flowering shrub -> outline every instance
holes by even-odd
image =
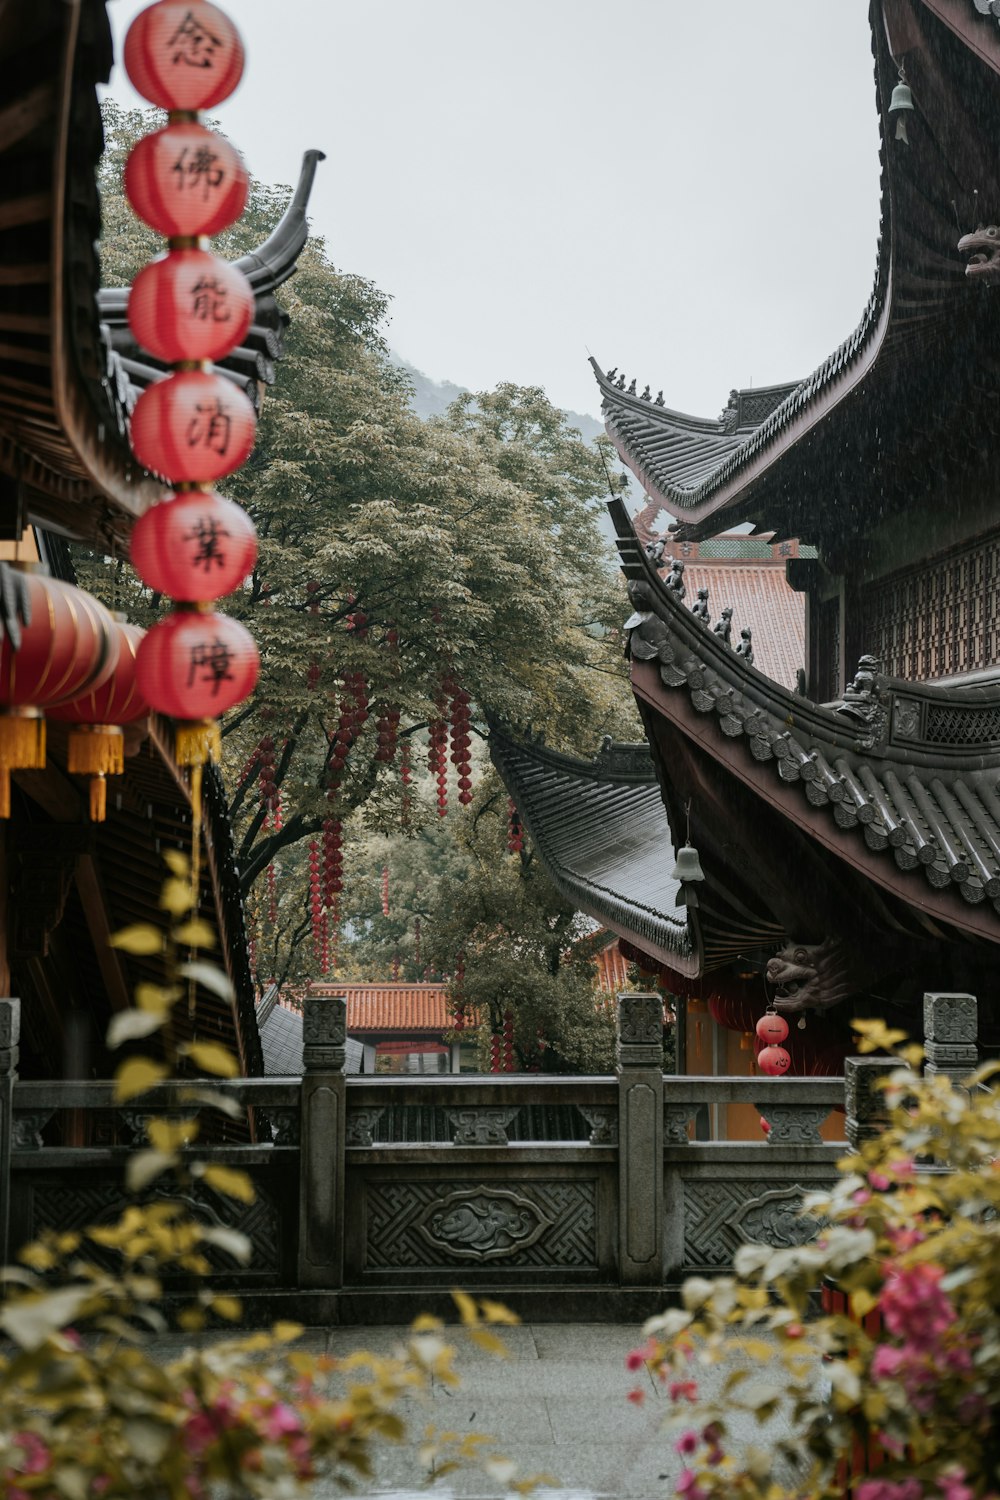
[[[831,1193],[807,1195],[803,1212],[817,1221],[815,1238],[796,1248],[741,1247],[731,1274],[711,1281],[692,1277],[682,1289],[682,1305],[646,1323],[647,1343],[628,1357],[629,1368],[650,1367],[667,1386],[676,1450],[685,1461],[675,1491],[686,1500],[743,1497],[747,1500],[841,1500],[848,1492],[858,1500],[998,1500],[1000,1485],[1000,1096],[983,1086],[999,1065],[984,1066],[959,1089],[944,1078],[917,1074],[923,1051],[877,1022],[858,1022],[862,1051],[890,1050],[900,1063],[885,1080],[889,1122],[885,1131],[838,1164],[839,1178]],[[774,1422],[774,1437],[737,1450],[731,1439],[735,1417],[742,1426]]]
[[[183,1271],[194,1290],[175,1320],[188,1333],[201,1330],[211,1317],[236,1322],[242,1314],[239,1299],[212,1289],[209,1248],[247,1264],[253,1251],[248,1238],[231,1228],[203,1222],[190,1213],[190,1191],[199,1182],[242,1202],[254,1201],[250,1176],[227,1165],[196,1160],[188,1150],[198,1135],[198,1108],[214,1105],[231,1114],[234,1105],[223,1092],[197,1080],[180,1092],[186,1118],[156,1117],[146,1122],[147,1147],[129,1156],[125,1184],[137,1194],[168,1173],[186,1197],[133,1203],[114,1222],[79,1233],[48,1233],[19,1252],[19,1264],[1,1269],[0,1330],[11,1350],[0,1354],[0,1497],[4,1500],[262,1500],[293,1500],[322,1478],[341,1485],[371,1472],[374,1446],[406,1436],[402,1410],[414,1411],[412,1397],[429,1394],[432,1379],[458,1384],[441,1321],[420,1317],[396,1356],[384,1359],[362,1351],[337,1359],[295,1350],[301,1327],[281,1322],[267,1332],[222,1341],[163,1360],[154,1338],[168,1327],[161,1305],[165,1271]],[[196,982],[228,997],[226,976],[195,953],[214,944],[214,933],[194,912],[197,882],[181,854],[167,853],[171,873],[160,896],[166,931],[145,925],[124,929],[111,942],[129,952],[163,956],[164,984],[138,986],[135,1008],[115,1015],[109,1030],[109,1047],[162,1032],[164,1060],[130,1056],[116,1070],[116,1100],[130,1102],[165,1080],[180,1056],[214,1077],[235,1077],[238,1064],[218,1042],[171,1043],[171,1014]],[[519,1478],[516,1465],[488,1451],[489,1438],[443,1433],[427,1427],[420,1457],[426,1474],[437,1477],[472,1459],[508,1488],[526,1494],[539,1480]],[[490,1325],[519,1321],[501,1305],[455,1293],[463,1329],[474,1342],[495,1354],[507,1352]]]

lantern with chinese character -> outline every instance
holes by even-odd
[[[220,135],[193,121],[181,120],[139,140],[128,157],[124,175],[125,193],[134,211],[150,227],[170,239],[190,239],[217,234],[239,220],[247,203],[249,177],[239,152]]]
[[[81,696],[47,710],[49,719],[73,725],[69,735],[67,765],[70,773],[90,777],[90,818],[96,822],[103,822],[106,814],[106,776],[124,774],[124,726],[135,723],[149,714],[149,705],[140,693],[136,679],[136,654],[144,632],[135,626],[115,621],[119,641],[117,662],[113,672],[104,683]]]
[[[778,1076],[787,1072],[791,1064],[790,1054],[783,1047],[776,1045],[768,1045],[757,1056],[757,1065],[763,1073],[769,1076]]]
[[[124,65],[134,87],[146,100],[168,111],[196,111],[211,108],[232,95],[243,73],[244,51],[240,35],[231,20],[217,7],[202,0],[161,0],[140,13],[129,28],[124,45]]]
[[[246,277],[236,267],[201,248],[175,249],[149,263],[134,280],[128,302],[128,321],[140,345],[165,363],[213,361],[241,344],[252,322],[255,306],[253,291]]]
[[[785,1041],[789,1033],[788,1023],[773,1010],[768,1010],[756,1023],[756,1036],[768,1046],[780,1044]]]
[[[253,641],[242,625],[205,607],[238,586],[256,558],[253,526],[238,508],[211,493],[210,484],[240,467],[253,447],[256,419],[252,402],[240,387],[208,366],[242,342],[254,314],[254,293],[244,275],[194,242],[230,226],[242,214],[248,191],[247,171],[235,147],[200,122],[196,112],[229,96],[243,72],[243,46],[234,24],[216,7],[201,0],[158,0],[134,20],[125,43],[126,69],[139,92],[171,113],[167,126],[140,140],[130,153],[125,172],[125,192],[139,218],[168,237],[168,252],[139,273],[130,296],[129,320],[140,343],[176,370],[144,391],[131,416],[132,447],[143,466],[190,493],[167,496],[137,525],[132,557],[143,580],[185,606],[151,628],[136,659],[138,686],[153,708],[178,719],[178,763],[197,767],[220,752],[217,716],[252,692],[260,665]],[[192,784],[197,836],[198,787]]]
[[[237,589],[254,566],[257,552],[255,527],[244,509],[210,490],[196,489],[169,496],[146,512],[135,525],[131,539],[131,558],[137,574],[150,588],[184,602],[207,602]]]
[[[27,599],[19,640],[12,640],[10,631],[4,633],[0,648],[0,817],[10,817],[10,774],[12,770],[44,768],[46,755],[45,725],[42,711],[101,686],[115,669],[119,644],[112,616],[95,598],[70,584],[32,572],[23,578]]]

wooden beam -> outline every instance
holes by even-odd
[[[48,80],[32,89],[0,110],[0,151],[5,151],[36,129],[52,115],[55,101],[55,88],[53,80]]]
[[[51,761],[44,770],[14,771],[12,778],[15,784],[43,809],[56,823],[79,823],[82,818],[82,804],[80,796],[72,782]]]
[[[94,857],[90,854],[82,854],[77,859],[75,882],[94,947],[101,974],[112,1010],[117,1011],[128,1009],[131,1003],[130,992],[119,953],[108,944],[112,933],[106,897]]]

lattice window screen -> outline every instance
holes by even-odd
[[[887,675],[922,680],[992,666],[1000,662],[1000,538],[994,538],[957,554],[868,585],[860,597],[861,629],[858,637],[863,649],[879,656]]]

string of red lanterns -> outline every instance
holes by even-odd
[[[132,561],[143,583],[174,600],[174,610],[148,631],[137,652],[136,673],[139,690],[153,708],[177,720],[177,763],[196,768],[222,753],[217,717],[253,692],[259,673],[259,657],[251,635],[240,623],[211,609],[212,602],[237,588],[256,562],[256,540],[252,522],[239,507],[215,493],[211,485],[238,469],[252,450],[257,423],[253,406],[245,392],[210,366],[241,342],[253,317],[254,293],[243,273],[210,252],[205,239],[236,222],[247,203],[248,177],[240,155],[223,137],[201,124],[198,112],[228,98],[242,77],[244,53],[237,28],[219,8],[202,0],[158,0],[132,21],[123,54],[129,79],[145,98],[168,111],[168,124],[136,143],[125,169],[125,194],[138,217],[167,238],[167,251],[138,273],[129,300],[129,322],[139,343],[174,369],[142,393],[131,416],[131,442],[139,463],[174,486],[133,529]]]

